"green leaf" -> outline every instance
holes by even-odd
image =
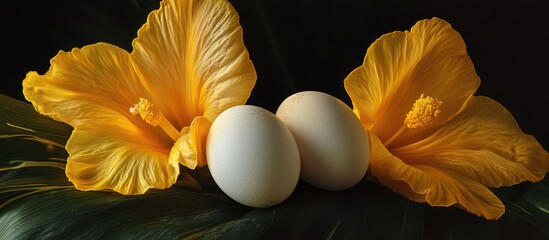
[[[28,104],[9,97],[2,94],[0,94],[0,124],[0,133],[3,138],[17,136],[25,137],[35,139],[35,140],[40,139],[47,141],[51,141],[52,145],[63,147],[72,132],[72,128],[66,124],[52,120],[51,118],[44,116],[35,111],[33,107]]]
[[[513,187],[494,190],[507,207],[506,213],[497,221],[488,221],[470,214],[456,207],[438,208],[411,201],[385,188],[365,180],[347,191],[337,192],[322,191],[302,182],[288,200],[275,207],[264,209],[255,209],[243,206],[231,200],[216,187],[205,169],[188,172],[203,185],[203,191],[193,191],[182,181],[166,190],[154,190],[138,196],[125,196],[110,192],[84,192],[75,190],[64,174],[64,166],[68,155],[63,147],[71,133],[72,128],[35,112],[31,105],[0,95],[0,223],[0,239],[81,239],[96,238],[119,239],[179,239],[183,238],[216,239],[254,239],[258,238],[279,239],[502,239],[510,238],[549,239],[549,179],[534,184],[524,183]]]

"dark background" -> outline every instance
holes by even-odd
[[[511,111],[524,131],[535,136],[547,149],[549,145],[549,132],[547,112],[549,104],[549,9],[543,1],[436,1],[418,0],[414,1],[376,0],[357,1],[273,0],[269,1],[231,0],[239,14],[244,31],[245,42],[258,75],[258,81],[248,102],[274,111],[282,100],[293,93],[304,90],[317,90],[331,94],[350,104],[349,99],[343,87],[343,80],[353,69],[361,65],[366,50],[372,42],[383,34],[397,30],[409,30],[418,20],[435,17],[447,20],[463,37],[482,83],[477,94],[488,96],[498,101]],[[21,82],[28,71],[35,70],[42,74],[49,68],[49,61],[60,50],[68,51],[72,48],[102,41],[117,45],[131,52],[131,40],[136,37],[137,30],[145,21],[148,13],[159,6],[159,0],[36,0],[32,1],[2,1],[0,18],[1,93],[23,100],[21,92]]]

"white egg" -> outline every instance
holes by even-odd
[[[356,185],[364,176],[369,166],[370,144],[368,134],[357,117],[347,105],[335,97],[324,93],[312,91],[298,92],[284,100],[279,107],[276,114],[290,129],[298,145],[301,156],[301,178],[308,183],[319,188],[327,190],[344,190]]]
[[[239,203],[249,206],[260,208],[273,206],[287,199],[295,188],[299,179],[300,169],[299,149],[290,131],[281,120],[272,113],[262,108],[249,105],[240,105],[228,109],[220,114],[214,121],[209,132],[206,151],[208,167],[214,180],[224,193]]]

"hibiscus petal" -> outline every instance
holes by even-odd
[[[366,128],[375,134],[384,142],[400,129],[403,124],[407,112],[411,110],[413,103],[423,94],[442,100],[441,112],[435,120],[434,125],[443,123],[448,120],[460,110],[465,102],[476,90],[480,84],[480,80],[468,55],[462,38],[448,23],[440,19],[434,19],[420,21],[408,32],[395,32],[384,35],[373,43],[368,49],[362,66],[354,70],[345,80],[345,87],[361,120]],[[412,135],[427,128],[406,132]],[[408,137],[401,139],[412,139]]]
[[[27,100],[31,101],[38,112],[52,117],[57,120],[65,122],[75,127],[82,124],[93,123],[97,124],[106,123],[116,124],[134,131],[135,126],[128,121],[129,109],[137,98],[143,91],[138,79],[134,75],[129,62],[129,53],[115,46],[104,43],[99,43],[78,49],[76,48],[69,52],[60,51],[51,61],[51,66],[47,73],[43,75],[30,71],[23,82],[23,92]]]
[[[502,203],[491,191],[481,184],[452,171],[447,172],[427,165],[417,164],[408,164],[390,153],[381,142],[379,138],[371,133],[372,147],[372,156],[370,160],[370,168],[371,172],[380,183],[401,194],[415,201],[422,202],[426,202],[433,206],[449,206],[456,205],[474,214],[490,219],[497,219],[504,213],[505,209]]]
[[[205,149],[207,137],[211,124],[209,120],[204,117],[199,116],[193,120],[190,127],[186,127],[181,131],[182,135],[176,142],[170,153],[170,162],[174,161],[179,162],[190,169],[194,169],[198,166],[200,167],[206,165],[206,160]]]
[[[176,182],[179,171],[178,161],[169,161],[168,153],[163,146],[157,145],[157,143],[146,138],[133,135],[120,128],[112,126],[84,125],[75,128],[66,146],[70,156],[67,161],[66,174],[77,189],[86,191],[95,190],[104,190],[109,189],[124,194],[142,194],[151,188],[164,189]]]
[[[205,116],[210,122],[224,110],[232,106],[245,103],[250,94],[256,79],[256,73],[243,42],[242,31],[237,13],[228,2],[222,0],[182,1],[166,0],[161,3],[160,9],[151,13],[146,24],[138,31],[138,38],[133,41],[134,50],[131,55],[137,70],[144,83],[154,96],[152,100],[161,110],[168,120],[178,129],[188,126],[196,116]]]
[[[527,180],[534,182],[541,180],[549,170],[549,155],[536,140],[534,137],[523,133],[511,114],[503,106],[488,97],[473,97],[468,103],[463,111],[432,135],[416,143],[390,150],[392,153],[402,158],[408,163],[428,165],[435,168],[471,179],[489,187],[510,186]]]

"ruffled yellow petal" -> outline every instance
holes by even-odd
[[[129,62],[129,53],[115,46],[104,43],[99,43],[79,49],[75,48],[70,52],[60,52],[51,61],[51,66],[47,73],[43,75],[30,71],[23,82],[23,92],[26,98],[34,105],[38,112],[52,117],[57,120],[65,122],[75,127],[82,124],[93,123],[99,124],[104,123],[112,123],[128,128],[135,127],[124,117],[129,115],[128,108],[136,97],[144,93],[139,81],[135,76]]]
[[[434,19],[420,21],[409,31],[392,33],[384,35],[373,43],[368,49],[362,66],[354,70],[345,80],[345,87],[361,120],[366,128],[379,137],[382,141],[386,141],[401,128],[408,112],[410,111],[414,103],[422,94],[438,99],[443,102],[439,116],[433,121],[433,127],[448,120],[460,110],[465,102],[476,90],[480,84],[480,80],[468,55],[462,38],[448,23],[440,19]],[[420,128],[405,132],[402,137],[395,140],[395,145],[404,144],[402,141],[408,142],[413,140],[417,134],[430,128]]]
[[[169,155],[170,162],[178,162],[190,169],[194,169],[198,166],[204,166],[206,163],[206,159],[205,150],[207,137],[211,124],[209,120],[204,117],[199,116],[193,120],[190,127],[186,127],[181,131],[182,136],[176,142]]]
[[[168,161],[169,152],[161,145],[142,136],[133,135],[115,126],[91,125],[84,125],[75,128],[66,146],[70,156],[67,161],[66,174],[77,189],[86,191],[95,190],[104,190],[109,189],[124,194],[141,194],[151,188],[164,189],[176,182],[179,171],[178,161]]]
[[[500,104],[487,97],[473,97],[468,103],[463,111],[433,134],[419,142],[390,150],[393,154],[398,156],[409,164],[417,164],[426,165],[443,171],[468,178],[489,187],[510,186],[526,180],[534,182],[541,180],[549,170],[549,155],[536,140],[534,137],[523,133],[511,114]]]
[[[502,203],[491,191],[481,184],[461,175],[457,174],[453,171],[446,171],[446,169],[438,169],[429,165],[419,164],[408,164],[388,151],[377,136],[371,133],[372,149],[372,155],[370,161],[370,168],[371,172],[380,183],[401,194],[415,201],[422,202],[426,202],[433,206],[449,206],[456,205],[474,214],[490,219],[497,219],[503,214],[505,209]]]
[[[242,31],[237,13],[228,2],[221,0],[204,0],[200,1],[180,0],[164,0],[161,5],[160,9],[151,13],[146,24],[138,31],[138,38],[133,41],[134,50],[131,55],[135,67],[144,84],[154,97],[153,101],[167,118],[178,130],[190,125],[192,120],[198,116],[203,116],[212,121],[220,112],[234,105],[244,104],[249,96],[256,80],[256,73],[243,42]]]

